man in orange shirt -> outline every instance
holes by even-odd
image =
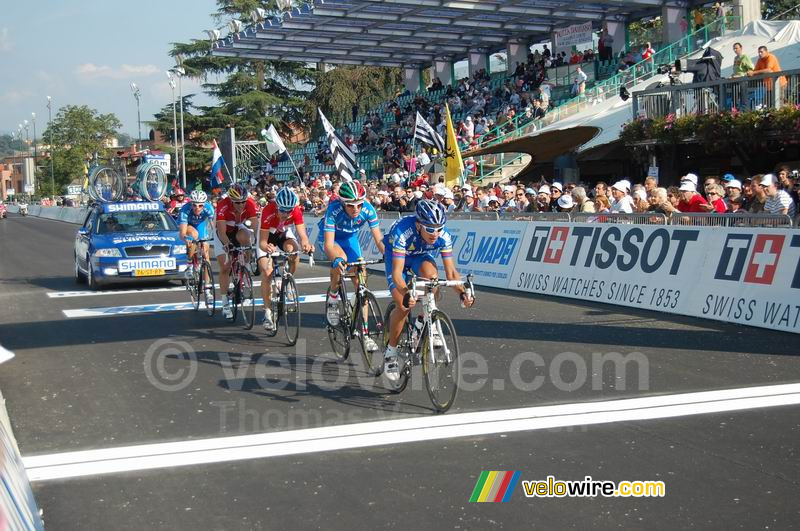
[[[766,46],[760,46],[758,49],[759,58],[753,70],[747,72],[747,76],[751,76],[775,72],[780,72],[782,69],[778,60],[774,55],[769,53]],[[771,89],[773,82],[771,78],[764,79],[764,84],[767,89]],[[786,81],[785,76],[780,76],[778,79],[781,87],[785,87]]]

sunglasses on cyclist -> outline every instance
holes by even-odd
[[[200,202],[193,202],[192,205],[193,207],[202,206],[200,207],[204,206],[204,203]]]
[[[421,225],[424,231],[431,235],[436,234],[442,232],[444,227],[440,226],[436,227],[431,226]]]
[[[290,214],[293,212],[294,208],[286,209],[278,208],[279,213],[282,214]]]

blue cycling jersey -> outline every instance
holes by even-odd
[[[337,238],[353,236],[358,233],[362,226],[366,223],[370,229],[378,227],[379,223],[377,213],[373,206],[365,201],[357,217],[353,218],[345,211],[344,205],[340,200],[335,200],[330,203],[323,218],[319,221],[320,233],[330,232],[334,232]]]
[[[452,237],[448,230],[444,228],[435,242],[431,244],[425,242],[416,227],[416,217],[412,215],[400,219],[393,224],[384,238],[386,253],[391,254],[391,258],[403,258],[422,255],[427,255],[434,257],[440,252],[443,259],[452,259]]]
[[[209,202],[206,202],[200,214],[195,213],[191,203],[187,203],[180,208],[178,218],[178,225],[187,224],[196,228],[200,225],[208,220],[214,221],[213,220],[215,213],[213,205]]]

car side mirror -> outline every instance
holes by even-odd
[[[78,229],[78,234],[81,235],[87,235],[89,232],[88,228],[82,227]]]

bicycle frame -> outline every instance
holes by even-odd
[[[349,331],[350,336],[353,337],[356,331],[358,312],[363,311],[365,298],[368,291],[367,280],[366,265],[381,263],[383,260],[362,260],[357,262],[349,263],[347,268],[355,267],[356,269],[353,276],[358,278],[356,296],[351,308],[350,316]],[[345,278],[347,275],[340,275],[340,296],[350,305],[347,294]]]

